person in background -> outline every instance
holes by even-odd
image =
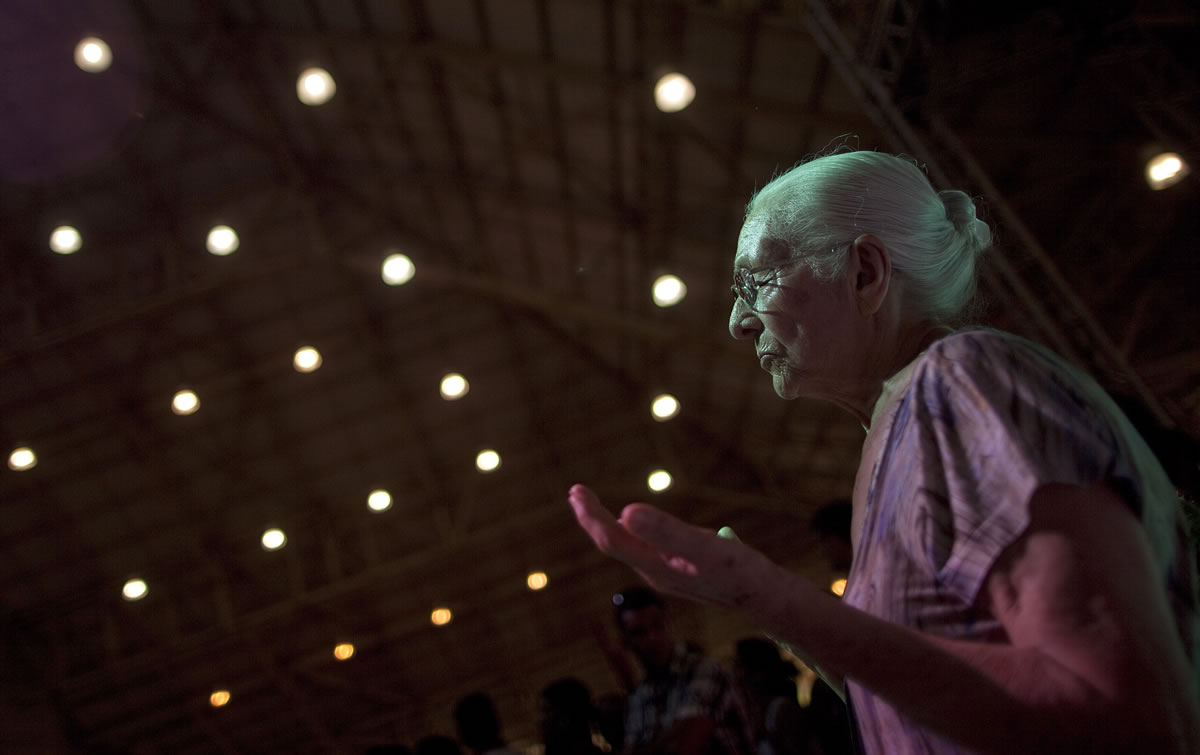
[[[540,724],[546,755],[600,755],[603,751],[592,742],[593,707],[590,691],[584,683],[575,678],[562,678],[543,688],[540,701]]]
[[[456,739],[442,735],[427,735],[417,741],[415,747],[415,755],[463,755]]]
[[[458,701],[454,710],[454,718],[459,741],[475,755],[517,755],[516,751],[508,749],[502,736],[500,720],[494,704],[490,697],[481,691],[467,695]]]
[[[843,600],[791,573],[746,544],[688,524],[646,504],[631,504],[615,519],[590,489],[576,484],[567,495],[577,520],[600,550],[628,563],[654,588],[736,609],[791,648],[845,694],[862,749],[871,754],[1200,752],[1196,568],[1177,491],[1147,445],[1110,397],[1084,372],[1049,350],[1012,334],[982,328],[952,329],[964,321],[975,288],[976,258],[990,246],[991,232],[964,191],[936,191],[912,160],[876,152],[851,150],[808,161],[770,181],[749,203],[732,266],[734,300],[729,319],[730,335],[752,347],[780,397],[827,400],[851,413],[867,431],[853,493],[853,562]]]
[[[745,638],[737,641],[734,663],[734,676],[746,702],[753,730],[756,755],[825,755],[806,724],[805,710],[797,702],[797,688],[793,679],[797,673],[796,667],[781,658],[777,647],[769,640],[758,638]]]
[[[625,752],[633,754],[668,753],[675,755],[749,755],[752,751],[751,738],[744,708],[730,677],[717,662],[705,656],[696,647],[675,640],[671,633],[665,602],[659,595],[643,587],[633,587],[614,596],[615,618],[622,641],[643,667],[646,675],[629,696],[625,726]]]

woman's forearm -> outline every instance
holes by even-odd
[[[1147,741],[1161,731],[1146,731],[1131,707],[1118,700],[1106,699],[1082,679],[1037,650],[1006,645],[947,640],[885,622],[846,605],[797,576],[780,569],[767,584],[776,585],[770,595],[754,596],[744,607],[767,631],[795,647],[834,674],[855,680],[921,726],[982,753],[1087,751],[1092,753],[1142,751],[1169,752],[1179,744],[1166,725],[1167,741],[1153,744]]]

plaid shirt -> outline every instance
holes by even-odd
[[[715,755],[750,755],[753,751],[744,707],[730,677],[718,663],[680,642],[666,672],[646,677],[629,697],[625,729],[625,749],[648,746],[677,722],[700,716],[711,718],[715,726],[705,752]]]

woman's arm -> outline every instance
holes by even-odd
[[[836,674],[855,679],[927,729],[981,752],[1200,752],[1200,715],[1188,664],[1174,631],[1142,532],[1121,500],[1107,487],[1048,486],[1038,490],[1030,504],[1034,519],[1029,531],[1000,557],[981,598],[1007,629],[1011,645],[950,641],[884,622],[848,606],[739,543],[716,537],[711,531],[687,525],[651,507],[634,503],[615,521],[588,490],[577,485],[570,496],[577,518],[601,550],[626,562],[658,589],[735,607]]]

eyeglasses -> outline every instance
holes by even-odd
[[[796,259],[777,265],[771,265],[745,270],[740,269],[735,271],[731,290],[737,298],[741,299],[752,311],[757,311],[757,298],[761,288],[768,285],[772,285],[772,281],[768,279],[762,280],[756,280],[755,275],[769,271],[777,273],[785,269],[801,264],[803,260]]]

